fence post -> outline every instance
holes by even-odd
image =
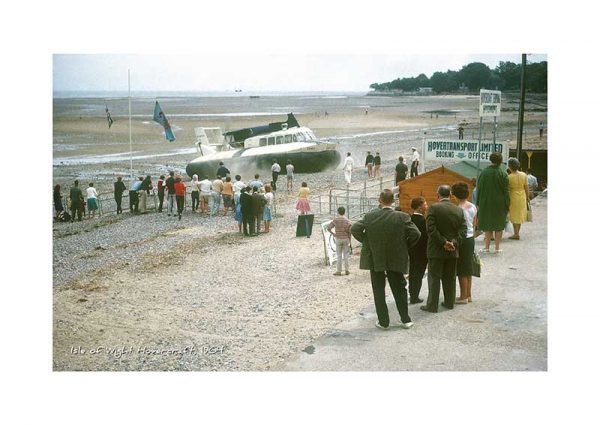
[[[350,214],[350,210],[349,193],[349,186],[347,186],[346,189],[346,203],[348,211],[348,214]]]

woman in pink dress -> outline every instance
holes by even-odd
[[[296,204],[296,208],[301,214],[305,214],[311,211],[310,204],[308,199],[310,192],[306,182],[302,182],[301,187],[299,191],[299,198]]]

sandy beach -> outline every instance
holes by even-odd
[[[77,223],[54,223],[53,229],[53,370],[151,370],[248,371],[277,370],[292,354],[300,352],[340,322],[353,319],[373,303],[368,273],[358,270],[358,249],[353,254],[350,277],[335,278],[331,267],[324,265],[323,242],[316,225],[312,238],[295,238],[295,194],[277,193],[277,212],[271,233],[254,238],[242,238],[232,217],[208,217],[186,211],[181,222],[164,214],[106,216]],[[194,127],[220,127],[225,131],[282,120],[292,111],[302,125],[310,127],[318,137],[337,142],[339,152],[352,152],[357,164],[362,166],[367,151],[382,153],[382,175],[391,177],[398,155],[408,156],[411,146],[419,146],[425,137],[457,138],[457,124],[463,120],[467,122],[466,138],[476,137],[478,126],[478,96],[373,97],[369,96],[315,96],[240,98],[158,98],[178,138],[173,144],[165,141],[161,127],[151,120],[154,98],[136,99],[132,106],[133,162],[134,176],[150,174],[154,179],[172,169],[184,174],[186,163],[194,158]],[[116,175],[129,176],[129,132],[126,99],[106,101],[115,122],[109,131],[106,119],[104,99],[54,99],[53,182],[61,185],[64,196],[76,177],[84,187],[92,180],[100,193],[110,192]],[[343,185],[341,170],[297,176],[296,183],[307,181],[313,196]],[[504,106],[509,109],[499,118],[498,140],[515,140],[517,116],[514,99],[508,97]],[[546,111],[535,111],[525,115],[525,139],[536,139],[538,122],[547,123]],[[367,177],[363,169],[356,170],[353,183],[359,187]],[[230,170],[247,181],[257,170]],[[483,137],[491,138],[491,123],[487,121]],[[534,110],[540,99],[528,106]],[[426,169],[438,166],[432,162]]]

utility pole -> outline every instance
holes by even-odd
[[[518,128],[517,139],[517,150],[516,157],[520,162],[522,147],[522,138],[524,122],[524,112],[525,90],[525,78],[526,58],[526,54],[522,54],[522,60],[521,83],[521,92],[519,112]]]

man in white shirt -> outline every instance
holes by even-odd
[[[241,191],[245,189],[246,185],[241,179],[241,175],[236,175],[235,177],[236,181],[233,183],[234,195],[234,202],[236,206],[237,206],[240,200],[241,192]]]
[[[212,182],[209,180],[207,174],[204,179],[199,183],[200,193],[200,208],[202,213],[208,213],[209,201],[211,194]]]
[[[351,182],[352,171],[354,167],[354,161],[352,157],[350,152],[348,152],[343,165],[344,176],[347,184],[349,185]]]
[[[273,164],[271,169],[272,173],[272,180],[273,184],[272,186],[272,190],[275,191],[277,190],[276,185],[278,177],[281,171],[281,168],[276,159],[274,161],[273,159]]]
[[[415,147],[412,147],[412,159],[410,175],[411,178],[417,176],[418,176],[418,168],[419,164],[420,156]]]

